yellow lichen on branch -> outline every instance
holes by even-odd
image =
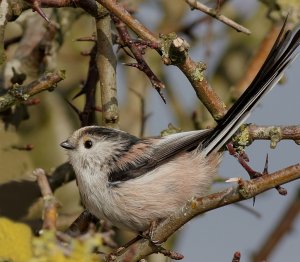
[[[56,232],[53,230],[44,230],[40,237],[33,237],[31,230],[27,225],[20,223],[16,223],[5,218],[0,218],[0,261],[21,262],[42,262],[40,261],[49,262],[80,262],[84,261],[99,262],[103,261],[99,255],[94,252],[97,247],[102,246],[102,238],[101,234],[95,233],[88,233],[88,235],[79,239],[71,238],[69,243],[63,243],[59,241],[56,236]]]
[[[21,262],[28,261],[32,256],[32,251],[31,247],[32,235],[30,228],[24,224],[19,223],[15,223],[5,218],[0,218],[0,261],[8,261]]]

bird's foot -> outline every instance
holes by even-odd
[[[149,229],[148,229],[140,234],[143,238],[148,240],[155,245],[160,245],[163,243],[159,240],[155,240],[154,237],[154,232],[157,227],[158,223],[157,220],[155,220],[151,222],[150,225]]]

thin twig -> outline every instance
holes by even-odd
[[[235,251],[233,258],[232,257],[232,262],[240,262],[241,256],[241,254],[238,250],[236,253]]]
[[[72,98],[74,99],[84,94],[85,96],[85,103],[83,111],[81,112],[72,104],[68,101],[67,101],[71,108],[75,111],[79,118],[81,123],[81,127],[82,127],[95,124],[95,118],[96,96],[95,98],[96,93],[96,89],[99,78],[98,73],[98,69],[96,63],[96,54],[97,50],[96,43],[89,54],[90,58],[88,73],[87,78],[82,88],[79,93],[78,93]]]
[[[167,103],[161,90],[166,87],[165,86],[158,78],[151,69],[146,62],[143,57],[143,48],[142,51],[139,47],[138,43],[134,42],[132,38],[130,36],[125,24],[119,19],[115,16],[111,15],[113,21],[114,21],[116,28],[117,29],[121,39],[125,45],[129,48],[137,62],[136,64],[126,64],[133,66],[137,68],[141,71],[145,73],[145,74],[149,79],[152,85],[157,91],[161,97],[164,102]]]
[[[51,73],[47,73],[42,76],[37,80],[34,81],[27,85],[23,86],[16,86],[9,89],[7,93],[2,96],[0,96],[0,112],[2,112],[8,109],[13,105],[18,102],[23,102],[29,99],[30,97],[35,95],[43,91],[48,90],[52,91],[55,87],[56,89],[56,84],[65,78],[65,72],[63,70]]]
[[[38,12],[42,17],[48,21],[47,18],[43,12],[41,8],[42,7],[53,7],[57,8],[66,7],[72,7],[74,8],[79,7],[83,9],[88,13],[94,17],[101,16],[103,12],[107,12],[102,8],[98,8],[94,0],[58,0],[60,1],[52,0],[24,0],[29,3],[30,3],[33,10]]]
[[[22,36],[16,36],[5,40],[4,43],[4,48],[5,50],[11,45],[19,42],[22,38]]]
[[[82,90],[85,94],[85,105],[83,111],[81,115],[82,116],[81,125],[84,126],[95,124],[95,111],[94,109],[96,105],[96,89],[99,78],[98,69],[96,63],[96,56],[97,48],[96,43],[91,52],[90,57],[89,67],[88,74],[87,78]]]
[[[242,32],[249,35],[251,32],[250,30],[237,23],[223,15],[219,14],[218,10],[216,9],[210,8],[199,2],[195,0],[185,0],[186,3],[190,5],[192,9],[197,9],[211,16],[229,26],[233,28],[239,32]]]

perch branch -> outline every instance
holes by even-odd
[[[56,84],[65,78],[65,72],[63,70],[51,73],[47,73],[42,76],[37,80],[34,81],[27,85],[23,86],[15,86],[8,90],[8,92],[0,97],[0,112],[2,112],[8,109],[13,105],[18,102],[23,102],[27,100],[31,97],[43,91],[47,90],[51,91],[52,90],[56,87]]]
[[[181,208],[179,210],[163,221],[154,229],[152,239],[159,242],[159,243],[164,242],[177,230],[194,217],[205,212],[243,200],[252,198],[261,193],[280,185],[300,178],[300,163],[299,163],[268,175],[267,175],[248,181],[243,181],[242,179],[238,179],[238,187],[232,187],[219,192],[202,197],[194,198],[190,200]],[[122,261],[127,256],[131,249],[139,250],[138,251],[132,261],[138,261],[146,256],[155,252],[155,251],[147,239],[143,239],[138,241],[130,247],[121,255],[116,258],[115,261]]]

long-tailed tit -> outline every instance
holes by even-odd
[[[216,127],[210,130],[200,130],[180,133],[157,138],[145,138],[141,139],[122,131],[98,126],[87,126],[76,131],[60,145],[67,150],[70,162],[75,171],[82,200],[86,208],[98,218],[107,219],[117,226],[137,231],[143,231],[147,229],[152,221],[158,221],[167,217],[192,197],[206,194],[218,169],[221,155],[218,151],[236,131],[249,114],[251,110],[260,100],[280,79],[284,71],[295,57],[295,51],[300,42],[300,30],[293,32],[289,31],[284,34],[282,29],[269,55],[254,80],[243,94],[218,123]]]

